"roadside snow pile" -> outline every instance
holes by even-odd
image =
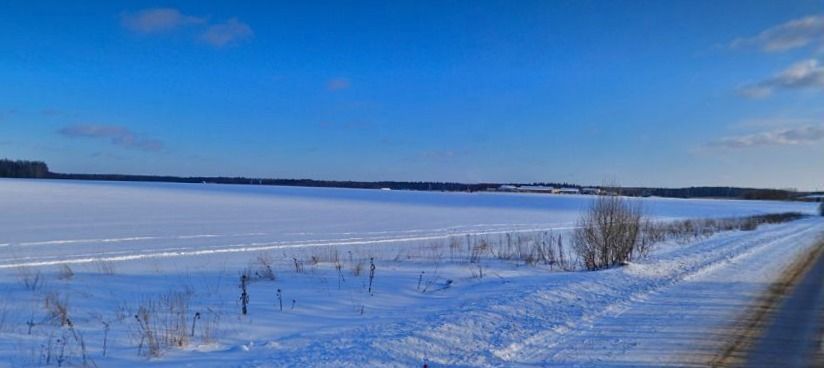
[[[660,294],[690,287],[690,283],[734,266],[739,277],[729,279],[738,289],[738,305],[726,302],[733,307],[704,320],[691,320],[692,327],[702,327],[706,333],[735,317],[739,307],[767,286],[769,281],[820,235],[823,221],[809,218],[790,225],[773,226],[752,233],[740,232],[723,234],[706,241],[688,246],[671,245],[669,251],[642,263],[599,272],[580,272],[516,277],[454,291],[454,298],[461,299],[456,308],[448,308],[423,320],[404,320],[388,325],[383,323],[361,327],[344,336],[314,340],[312,344],[291,349],[285,348],[271,356],[287,366],[305,364],[316,366],[412,366],[426,360],[440,365],[457,366],[510,366],[514,364],[557,365],[569,364],[574,366],[593,361],[594,356],[574,353],[579,348],[592,349],[592,344],[608,346],[611,341],[591,341],[587,336],[596,333],[602,320],[616,318]],[[634,358],[659,361],[676,358],[687,351],[660,349],[671,336],[657,333],[666,326],[657,326],[644,320],[632,320],[620,332],[639,331],[635,341],[623,341],[633,347],[644,341],[648,343],[660,340],[653,356],[639,354]],[[620,362],[632,362],[631,348],[624,346],[600,352],[607,356],[623,355]],[[668,305],[666,314],[689,313],[683,308],[696,300],[685,300],[680,304]],[[748,286],[736,283],[744,273],[750,277]],[[707,299],[699,302],[712,306],[717,300]],[[742,297],[742,288],[752,292]],[[699,342],[701,335],[689,336]],[[662,323],[652,315],[649,320]],[[717,289],[729,286],[718,283]]]

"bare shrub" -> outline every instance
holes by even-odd
[[[440,262],[444,256],[444,242],[435,241],[427,244],[421,245],[418,250],[418,257],[424,259],[428,259],[434,261]]]
[[[40,271],[27,267],[17,267],[17,274],[18,278],[25,288],[32,291],[36,291],[42,287],[44,282]]]
[[[96,270],[101,274],[110,276],[115,274],[115,267],[114,262],[110,261],[102,260],[98,260],[94,262]]]
[[[138,353],[151,357],[159,357],[166,348],[183,348],[189,344],[188,314],[191,296],[190,290],[183,292],[173,292],[162,294],[156,297],[144,300],[138,308],[135,317],[138,327],[137,336],[139,340]]]
[[[267,254],[262,254],[257,257],[257,269],[255,272],[255,276],[260,279],[266,279],[272,281],[276,281],[276,276],[272,267],[273,261],[272,257]]]
[[[469,258],[469,263],[477,263],[480,261],[482,254],[489,252],[490,248],[489,242],[485,239],[480,239],[474,243],[471,247]]]
[[[351,271],[352,275],[357,277],[358,276],[363,272],[364,266],[364,262],[361,258],[355,263],[353,263],[351,267]]]
[[[161,354],[161,350],[157,333],[154,329],[154,325],[150,322],[153,322],[155,311],[146,306],[140,306],[134,317],[139,327],[138,332],[138,336],[140,339],[138,346],[138,355],[144,354],[148,357],[159,357]],[[146,346],[146,351],[142,350],[144,346]]]
[[[51,293],[47,294],[44,300],[44,308],[46,309],[51,320],[58,322],[60,326],[66,326],[69,321],[69,307],[68,298],[64,296],[62,298],[58,293]]]
[[[66,264],[63,264],[59,269],[57,273],[57,277],[59,280],[63,280],[65,281],[70,280],[74,277],[74,273],[70,266]]]
[[[693,219],[681,220],[664,223],[659,223],[648,221],[642,221],[641,247],[648,247],[655,243],[669,240],[673,240],[681,244],[685,244],[707,238],[719,232],[736,230],[747,231],[752,231],[764,224],[777,224],[796,220],[802,218],[803,214],[792,212],[780,213],[731,218],[711,219]]]
[[[665,228],[654,222],[650,220],[646,220],[641,223],[642,229],[641,234],[641,243],[647,248],[656,243],[662,242],[667,239],[667,233]]]
[[[293,257],[295,272],[298,273],[303,273],[304,271],[304,262],[299,260],[298,259]]]
[[[202,343],[207,344],[217,341],[220,326],[221,314],[211,308],[207,308],[207,311],[203,317],[202,316],[203,321],[198,326],[200,327],[201,335],[200,333]]]
[[[340,262],[340,254],[338,248],[333,246],[328,247],[320,248],[316,254],[312,254],[308,260],[307,263],[311,265],[316,265],[320,263],[329,263],[334,264]]]
[[[739,228],[744,231],[752,231],[757,229],[759,225],[759,224],[758,220],[752,217],[744,219],[743,219]]]
[[[640,256],[638,247],[640,236],[642,220],[640,202],[631,202],[623,197],[617,196],[599,196],[593,202],[589,210],[578,220],[578,228],[574,231],[573,246],[581,259],[585,268],[589,270],[597,270],[621,264]]]
[[[459,238],[453,236],[449,238],[449,243],[450,261],[454,262],[454,260],[456,253],[460,254],[461,248],[461,242]]]

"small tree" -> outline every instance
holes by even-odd
[[[596,198],[589,209],[578,221],[578,226],[573,235],[573,247],[582,261],[585,268],[589,270],[596,270],[610,267],[621,264],[643,255],[643,250],[640,246],[642,217],[640,202],[630,201],[623,197],[612,195],[603,195]]]

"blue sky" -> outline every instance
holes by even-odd
[[[824,2],[800,1],[361,1],[241,2],[173,1],[2,2],[0,11],[0,156],[44,160],[59,172],[248,176],[361,180],[556,181],[597,184],[609,179],[627,185],[673,186],[727,185],[824,189]]]

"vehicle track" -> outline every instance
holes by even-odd
[[[824,303],[824,239],[818,245],[802,256],[789,268],[780,277],[737,321],[727,328],[730,341],[720,354],[708,364],[714,367],[813,367],[820,366],[821,360],[820,344],[821,308]]]

